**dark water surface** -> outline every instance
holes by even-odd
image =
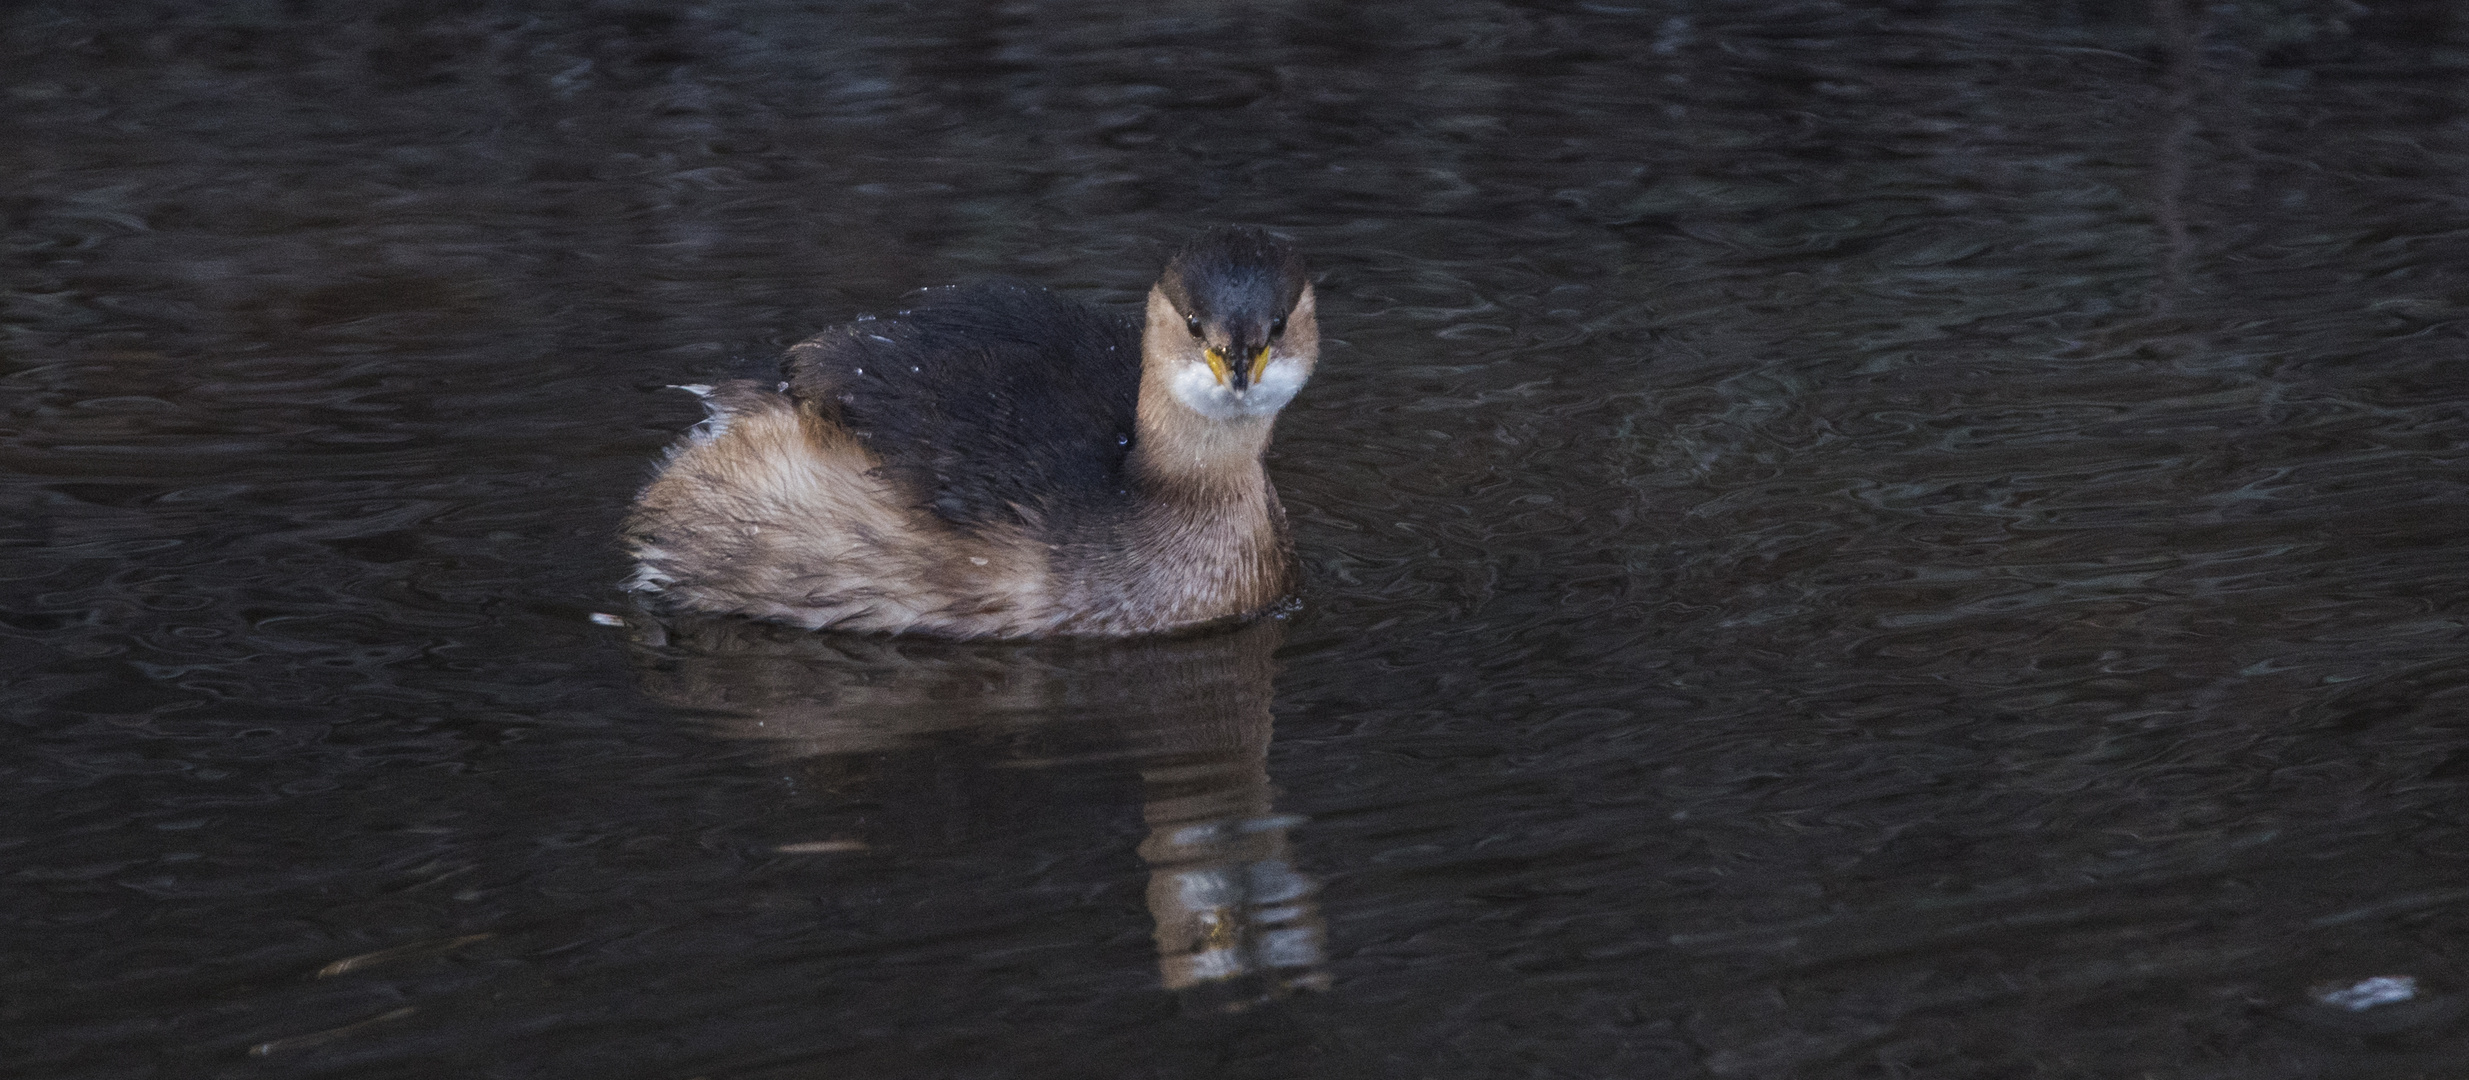
[[[2469,1021],[2469,12],[2445,0],[1898,3],[654,4],[240,1],[222,4],[10,3],[1,14],[0,635],[0,1072],[33,1077],[2463,1077]],[[1125,645],[951,647],[650,620],[624,606],[613,528],[650,463],[696,408],[666,386],[761,368],[787,343],[921,286],[1001,272],[1103,301],[1134,301],[1171,243],[1227,219],[1275,226],[1312,253],[1332,342],[1274,452],[1311,585],[1300,616],[1231,635]],[[2416,979],[2410,1000],[2358,1009],[2322,995],[2379,975]]]

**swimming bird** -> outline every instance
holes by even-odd
[[[699,388],[709,415],[674,449],[637,501],[624,532],[638,567],[627,587],[677,610],[742,615],[806,627],[965,639],[1145,635],[1261,613],[1281,603],[1294,586],[1294,558],[1285,516],[1261,463],[1276,418],[1314,371],[1320,349],[1314,292],[1296,250],[1260,229],[1218,228],[1193,239],[1170,258],[1139,314],[1107,310],[1011,281],[926,290],[894,318],[860,319],[790,347],[778,382],[735,381]]]

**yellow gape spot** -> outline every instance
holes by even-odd
[[[1226,385],[1230,369],[1221,350],[1215,347],[1210,347],[1204,350],[1205,359],[1218,384],[1222,386]]]
[[[1254,355],[1248,376],[1249,383],[1256,384],[1260,382],[1269,363],[1271,351],[1269,347],[1264,345]]]

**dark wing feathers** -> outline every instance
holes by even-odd
[[[935,513],[962,528],[1018,523],[1042,532],[1063,527],[1075,512],[1117,495],[1134,419],[1140,368],[1138,329],[1133,320],[1019,282],[994,282],[922,291],[897,317],[861,321],[826,332],[792,348],[782,364],[792,394],[817,401],[876,454],[883,475]]]

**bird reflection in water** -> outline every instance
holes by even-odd
[[[1137,851],[1149,868],[1148,894],[1162,984],[1196,1010],[1239,1010],[1298,989],[1326,989],[1324,933],[1312,881],[1288,856],[1288,830],[1302,819],[1274,812],[1266,759],[1272,728],[1270,705],[1281,624],[1268,619],[1225,632],[1143,640],[976,644],[808,633],[734,619],[632,620],[647,692],[707,715],[729,736],[772,742],[787,758],[845,760],[909,749],[948,732],[1019,737],[1066,726],[1078,760],[1127,760],[1138,768],[1147,834]],[[823,842],[806,851],[858,846]],[[1013,766],[1049,763],[1016,757]]]

